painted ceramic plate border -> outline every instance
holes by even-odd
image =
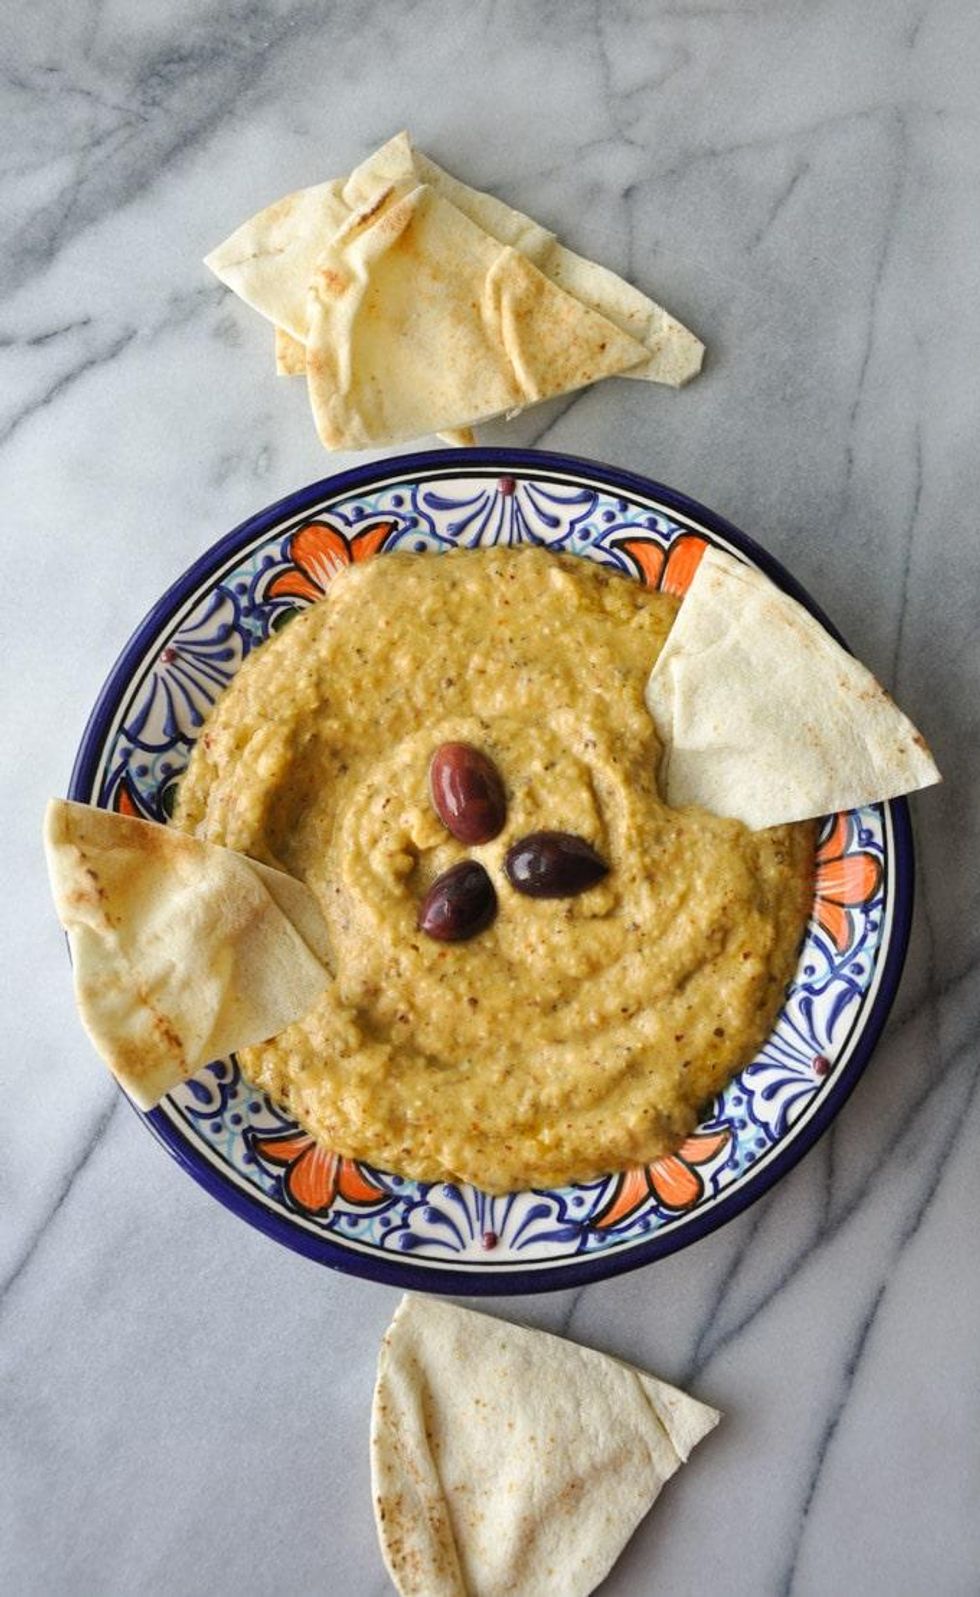
[[[404,1181],[320,1151],[282,1112],[241,1080],[235,1060],[217,1062],[141,1118],[181,1166],[214,1197],[275,1240],[323,1264],[402,1287],[467,1295],[536,1292],[587,1283],[641,1266],[696,1241],[762,1197],[812,1147],[841,1108],[871,1056],[896,992],[907,946],[913,896],[913,850],[907,804],[900,800],[825,820],[819,841],[816,912],[773,1037],[716,1101],[708,1117],[679,1152],[642,1170],[571,1188],[491,1198],[472,1188]],[[108,677],[85,730],[69,786],[71,797],[164,819],[177,777],[208,705],[248,652],[296,608],[317,598],[339,565],[379,548],[435,549],[528,540],[585,555],[678,591],[689,579],[701,540],[718,543],[759,567],[835,631],[800,586],[745,534],[683,494],[635,474],[573,457],[528,450],[476,449],[396,456],[311,484],[253,516],[218,541],[175,582],[140,624]],[[320,530],[293,541],[315,519]]]

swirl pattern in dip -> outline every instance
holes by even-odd
[[[813,829],[808,824],[757,832],[698,810],[670,810],[656,792],[657,741],[642,692],[678,602],[587,563],[532,549],[488,549],[429,558],[395,554],[340,573],[330,593],[249,658],[215,708],[182,781],[176,823],[306,879],[320,900],[330,931],[334,978],[310,1013],[278,1038],[241,1053],[242,1069],[335,1151],[418,1179],[464,1179],[490,1191],[563,1184],[652,1159],[676,1146],[697,1122],[699,1108],[757,1049],[771,1028],[792,970],[812,898]],[[427,781],[431,753],[446,741],[471,743],[492,758],[507,788],[507,823],[493,842],[468,848],[449,835],[432,808]],[[535,901],[512,891],[501,867],[511,842],[541,828],[585,837],[611,866],[608,877],[576,899]],[[462,858],[480,859],[498,890],[499,912],[491,927],[469,942],[446,946],[416,930],[417,907],[434,878]]]

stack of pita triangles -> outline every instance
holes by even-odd
[[[317,428],[326,448],[349,449],[396,443],[435,431],[468,443],[472,424],[534,404],[618,373],[680,387],[700,370],[704,346],[662,309],[614,274],[562,247],[548,230],[494,198],[456,181],[419,152],[400,133],[349,176],[293,193],[251,218],[205,259],[217,276],[276,326],[277,369],[285,373],[305,371]]]

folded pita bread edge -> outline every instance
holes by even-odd
[[[204,265],[242,300],[302,344],[306,334],[306,298],[309,281],[322,245],[346,219],[350,211],[342,197],[343,180],[335,179],[286,194],[248,219],[204,257]]]
[[[276,373],[280,376],[306,376],[306,345],[277,324],[274,328],[274,348]]]
[[[247,857],[166,826],[68,800],[53,799],[46,809],[44,831],[46,859],[57,912],[68,935],[77,1007],[91,1041],[129,1096],[144,1111],[207,1063],[276,1034],[304,1014],[329,980],[326,933],[317,901],[302,882]]]
[[[499,243],[424,183],[405,194],[395,184],[381,190],[340,229],[320,257],[311,284],[306,345],[308,387],[320,439],[329,450],[389,444],[507,414],[623,371],[645,357],[643,346],[550,281],[521,253]]]
[[[278,323],[296,346],[306,341],[305,297],[317,254],[350,210],[357,210],[382,187],[393,184],[405,192],[421,183],[429,185],[493,238],[520,251],[556,284],[645,345],[647,356],[622,375],[682,387],[700,371],[705,351],[702,342],[666,310],[609,269],[562,246],[551,231],[493,195],[464,184],[413,147],[409,135],[402,130],[351,171],[350,175],[292,192],[254,214],[205,257],[205,263],[227,286],[274,323]],[[298,348],[277,344],[277,370],[282,375],[299,375],[306,360]]]
[[[353,170],[343,189],[343,195],[354,207],[368,202],[386,183],[400,184],[402,193],[414,182],[426,183],[492,237],[524,254],[548,279],[647,347],[647,358],[623,372],[622,376],[681,388],[701,371],[704,354],[703,343],[664,309],[610,269],[563,246],[552,231],[495,196],[461,182],[413,146],[410,136],[403,130]]]
[[[740,820],[755,830],[845,811],[884,801],[941,781],[941,775],[921,734],[864,665],[849,653],[807,609],[755,568],[716,547],[708,547],[646,685],[645,698],[663,748],[660,777],[665,799],[674,807],[692,804]]]
[[[373,1507],[383,1558],[401,1597],[466,1597],[467,1593],[533,1592],[538,1597],[585,1597],[603,1580],[664,1485],[721,1418],[717,1411],[626,1363],[570,1341],[427,1296],[408,1294],[401,1300],[382,1342],[372,1409],[371,1458]]]

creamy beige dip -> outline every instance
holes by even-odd
[[[677,1146],[697,1122],[699,1108],[753,1054],[771,1029],[803,934],[812,894],[813,830],[808,824],[758,832],[697,810],[670,811],[656,793],[658,744],[642,691],[678,603],[587,562],[534,550],[492,549],[439,556],[391,555],[341,572],[328,595],[250,657],[214,709],[181,783],[176,824],[298,875],[318,894],[331,934],[334,978],[310,1013],[271,1042],[241,1052],[242,1069],[332,1149],[411,1177],[466,1179],[490,1191],[564,1183],[650,1160]],[[493,842],[469,849],[450,836],[433,810],[426,779],[433,750],[449,740],[470,743],[493,759],[507,788],[507,823]],[[537,828],[574,832],[592,843],[611,867],[607,878],[575,899],[533,900],[512,890],[501,869],[508,845]],[[468,943],[440,944],[416,930],[418,905],[435,876],[467,856],[482,861],[498,889],[499,913],[491,926]]]

